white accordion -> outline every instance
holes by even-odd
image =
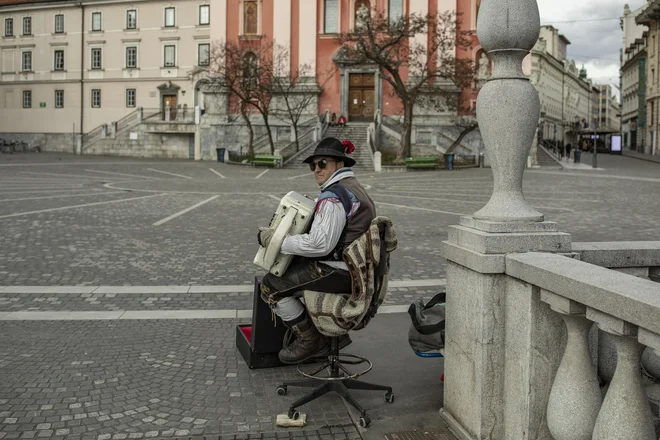
[[[296,235],[306,233],[310,228],[314,212],[315,205],[315,201],[305,196],[292,191],[288,193],[281,199],[280,204],[272,218],[269,227],[275,229],[274,234],[267,248],[260,247],[253,261],[254,264],[261,267],[276,276],[282,276],[288,268],[294,255],[284,255],[280,251],[284,238],[288,235]]]

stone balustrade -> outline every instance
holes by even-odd
[[[555,440],[617,440],[622,439],[657,440],[649,403],[642,387],[640,361],[644,347],[651,347],[660,353],[660,285],[648,280],[556,254],[531,252],[522,254],[509,254],[506,258],[506,275],[533,285],[540,301],[560,317],[566,325],[564,353],[553,380],[547,406],[547,427]],[[609,334],[613,341],[617,356],[616,368],[604,400],[600,388],[596,370],[590,355],[588,334],[593,322],[599,329]],[[637,255],[641,253],[617,243],[620,252]],[[597,243],[576,247],[586,253],[593,250]],[[554,328],[546,332],[541,328],[537,336],[558,334]],[[645,260],[640,256],[640,260],[628,259],[629,263],[636,267]],[[659,243],[651,243],[645,251],[653,253]],[[615,261],[624,262],[611,254],[608,261],[613,265]],[[540,343],[531,339],[529,349],[533,350]],[[556,326],[556,321],[548,320],[546,326]],[[600,250],[600,258],[606,258],[607,253]],[[564,341],[554,341],[561,345]]]
[[[537,127],[540,110],[538,93],[522,71],[522,61],[538,40],[540,19],[536,0],[489,0],[482,2],[477,20],[477,35],[495,70],[480,90],[475,110],[493,174],[493,191],[487,205],[470,216],[461,217],[458,225],[450,226],[441,250],[447,262],[447,281],[444,406],[439,413],[459,440],[657,440],[650,404],[642,387],[641,357],[646,346],[660,353],[660,285],[650,280],[660,276],[660,243],[573,243],[570,236],[528,204],[523,195],[523,175]],[[611,341],[616,361],[605,396],[601,390],[593,351],[589,348],[590,334],[605,334]],[[600,332],[590,331],[596,325]]]

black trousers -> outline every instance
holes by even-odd
[[[279,277],[269,273],[264,276],[261,283],[261,298],[273,308],[277,301],[283,298],[293,296],[296,291],[310,290],[327,293],[347,294],[352,293],[352,282],[350,274],[347,270],[337,269],[317,261],[302,257],[295,257],[288,269],[283,276]]]

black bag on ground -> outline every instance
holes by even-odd
[[[426,353],[440,350],[444,348],[445,336],[445,308],[446,292],[443,291],[435,295],[426,305],[421,298],[411,304],[408,311],[412,321],[409,331],[408,339],[411,347],[416,353]]]

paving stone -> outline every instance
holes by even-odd
[[[208,439],[269,438],[303,439],[360,438],[340,398],[331,395],[308,406],[309,426],[295,432],[274,428],[274,416],[304,392],[298,389],[281,398],[273,392],[281,380],[298,378],[294,368],[250,371],[234,349],[235,326],[242,320],[118,321],[0,321],[1,439],[17,436],[23,438],[130,439],[203,436]],[[143,190],[171,192],[166,196],[0,219],[0,286],[199,285],[251,285],[254,276],[264,274],[251,263],[255,253],[254,232],[269,221],[277,202],[267,195],[280,196],[291,190],[315,195],[318,191],[313,181],[287,178],[300,171],[276,171],[257,181],[251,169],[231,167],[222,182],[208,171],[208,164],[163,162],[167,170],[186,175],[192,170],[193,179],[152,179],[119,184],[134,191],[122,194],[13,201],[0,203],[0,215],[153,194]],[[526,173],[524,188],[528,200],[576,241],[654,240],[660,230],[660,198],[651,198],[638,187],[657,182],[633,179],[660,179],[660,166],[636,168],[629,161],[606,157],[602,163],[608,170],[599,175],[624,177],[610,180],[587,173]],[[392,217],[399,235],[399,249],[393,254],[391,280],[444,279],[445,271],[438,244],[446,238],[448,225],[458,223],[456,213],[473,213],[488,200],[492,186],[491,170],[465,170],[453,173],[357,174],[378,204],[379,212]],[[252,309],[252,295],[250,291],[221,293],[94,293],[0,294],[0,311],[87,311],[221,309]],[[140,175],[148,173],[138,162],[94,157],[100,166],[61,165],[34,169],[66,175],[87,174],[98,178],[79,182],[87,193],[104,187],[100,175],[83,171],[87,168]],[[433,286],[391,288],[384,305],[407,305],[416,298],[430,299],[439,289]],[[160,226],[153,223],[210,196],[205,193],[222,194],[218,199]],[[3,167],[1,179],[20,175],[20,167]]]

